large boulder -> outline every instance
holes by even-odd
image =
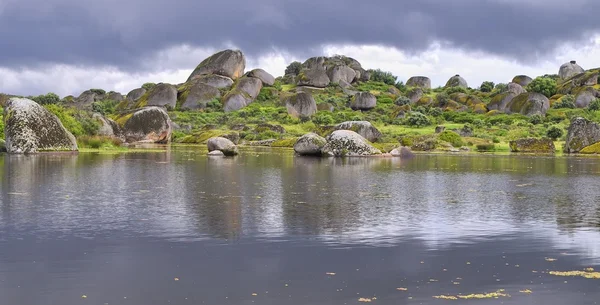
[[[138,88],[131,91],[127,94],[126,99],[130,101],[134,101],[134,102],[138,100],[143,96],[144,96],[147,91],[145,88]]]
[[[600,98],[600,91],[595,89],[594,87],[586,87],[579,91],[579,92],[575,97],[575,103],[576,107],[580,108],[584,108],[588,107],[591,102],[598,98]]]
[[[294,146],[294,151],[300,155],[312,155],[317,156],[322,155],[322,150],[326,143],[326,139],[314,133],[309,133],[304,135],[298,139]]]
[[[410,100],[411,104],[415,104],[416,103],[423,97],[424,93],[422,89],[420,88],[413,88],[407,92],[407,96]]]
[[[221,96],[219,89],[201,82],[196,79],[187,84],[183,86],[183,89],[179,95],[180,102],[181,104],[180,108],[186,110],[190,110],[205,109],[209,102],[216,98],[220,98]]]
[[[310,117],[317,112],[317,108],[316,103],[314,99],[311,94],[304,92],[300,92],[291,96],[286,99],[285,103],[288,113],[293,117],[297,118],[306,117]]]
[[[257,96],[262,88],[262,82],[260,79],[252,77],[242,77],[237,81],[232,89],[223,99],[224,111],[227,112],[235,111],[245,107],[254,101]]]
[[[159,107],[144,107],[146,108],[139,109],[132,113],[124,115],[120,118],[117,121],[121,127],[123,136],[126,142],[141,142],[166,143],[170,142],[172,131],[172,123],[166,111]]]
[[[562,64],[559,70],[559,77],[563,80],[565,80],[571,78],[571,77],[584,72],[584,69],[577,64],[576,61],[571,61],[568,63]]]
[[[530,138],[520,139],[514,141],[510,141],[509,145],[512,152],[533,153],[555,153],[555,146],[552,140],[546,138],[542,139]]]
[[[446,88],[453,87],[457,87],[468,88],[468,84],[467,84],[466,80],[459,75],[457,74],[449,79],[446,84],[445,87]]]
[[[168,107],[172,109],[176,107],[177,102],[177,98],[178,92],[176,87],[172,85],[164,83],[160,83],[155,86],[148,92],[142,97],[138,101],[139,105],[137,105],[138,107],[151,106],[155,106]]]
[[[75,137],[65,129],[60,120],[53,114],[35,102],[31,100],[23,98],[10,98],[4,108],[4,129],[7,153],[34,153],[48,151],[77,151],[78,149]]]
[[[537,114],[541,115],[545,115],[547,111],[550,107],[550,103],[548,98],[542,94],[534,92],[529,92],[527,93],[523,93],[517,96],[510,101],[506,107],[506,113],[519,113],[523,115],[530,116]]]
[[[218,88],[226,88],[231,87],[234,83],[234,82],[231,78],[224,76],[213,74],[208,74],[206,75],[199,75],[195,77],[193,81],[195,81],[206,84],[213,87]]]
[[[247,73],[247,76],[257,78],[261,80],[264,86],[273,86],[275,82],[275,78],[270,74],[262,69],[255,69]]]
[[[113,120],[109,118],[107,118],[98,113],[94,113],[92,116],[93,120],[94,119],[98,122],[100,126],[98,131],[97,134],[101,136],[114,137],[119,137],[120,133],[120,129],[117,123]]]
[[[519,85],[523,87],[525,87],[530,84],[533,80],[531,77],[524,75],[518,75],[514,77],[511,82]]]
[[[189,81],[201,75],[214,74],[228,77],[235,80],[241,77],[244,73],[245,66],[246,64],[245,57],[241,51],[237,50],[223,50],[207,58],[200,63],[188,78]]]
[[[339,130],[335,131],[327,137],[327,143],[323,148],[323,152],[325,155],[336,156],[365,156],[381,154],[381,151],[375,148],[363,137],[354,131],[346,130]]]
[[[353,131],[357,133],[371,142],[376,142],[382,135],[382,133],[368,121],[348,121],[339,124],[335,126],[335,130],[349,130]]]
[[[297,85],[304,86],[309,86],[323,88],[330,84],[331,82],[340,84],[340,86],[347,88],[355,81],[368,81],[370,77],[368,71],[364,70],[359,62],[352,58],[344,56],[337,55],[332,57],[315,57],[307,59],[301,66],[301,70],[295,78]]]
[[[106,98],[106,94],[101,91],[95,90],[91,89],[93,90],[87,90],[81,93],[78,97],[74,99],[74,106],[80,109],[89,109],[94,102],[98,101],[103,100]]]
[[[557,88],[557,92],[560,94],[576,94],[580,92],[584,88],[590,86],[596,86],[598,83],[598,79],[600,75],[600,67],[595,69],[589,70],[582,73],[578,73],[567,79],[562,81]]]
[[[226,156],[233,156],[238,154],[238,150],[236,145],[233,142],[226,138],[222,137],[212,137],[214,138],[210,138],[207,142],[207,146],[209,153],[215,151],[220,151]]]
[[[329,78],[332,83],[343,84],[351,84],[354,80],[356,76],[356,71],[349,67],[345,65],[337,65],[332,67],[327,70],[327,74]]]
[[[354,110],[368,110],[372,109],[376,107],[377,100],[375,96],[369,92],[357,92],[352,99],[350,107]]]
[[[411,87],[416,87],[426,89],[431,89],[431,81],[428,77],[422,76],[414,76],[410,78],[406,81],[406,86]]]
[[[501,112],[505,111],[507,106],[512,100],[512,99],[521,94],[527,92],[522,86],[516,83],[509,83],[505,92],[495,95],[487,106],[488,110],[497,110]]]
[[[120,93],[112,91],[111,90],[108,94],[107,92],[106,98],[113,101],[120,102],[124,100],[124,96]]]
[[[568,131],[565,145],[563,150],[567,153],[577,153],[587,147],[595,144],[600,142],[600,125],[596,123],[590,121],[581,117],[577,117],[571,121]]]
[[[308,86],[320,88],[324,88],[328,86],[330,82],[330,80],[325,70],[315,69],[303,69],[296,78],[297,80],[297,85],[302,86]]]

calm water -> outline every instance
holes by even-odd
[[[21,156],[0,155],[0,305],[75,304],[359,304],[359,298],[371,299],[373,304],[596,304],[600,299],[600,279],[552,276],[548,271],[600,270],[600,158],[541,158],[506,156],[418,156],[410,160],[388,159],[319,159],[295,157],[288,152],[253,151],[235,158],[211,159],[195,151],[201,148],[188,148],[168,151],[114,155],[97,154]],[[502,289],[511,296],[494,299],[448,301],[432,297],[494,292]]]

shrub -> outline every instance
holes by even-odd
[[[557,126],[553,126],[548,129],[546,134],[548,138],[555,140],[558,139],[563,136],[564,132],[563,129]]]
[[[62,123],[65,128],[75,136],[77,137],[85,135],[94,135],[98,132],[99,128],[99,123],[94,119],[87,113],[83,111],[79,111],[72,108],[66,108],[60,105],[53,104],[43,106],[49,111],[56,115]]]
[[[462,138],[456,133],[452,131],[443,131],[439,136],[438,138],[443,141],[447,142],[451,144],[455,147],[460,147],[464,145],[464,142]]]
[[[430,115],[434,117],[440,117],[444,114],[443,113],[442,109],[435,107],[431,108],[430,108],[428,112],[429,114]]]
[[[403,96],[399,96],[394,102],[395,105],[401,106],[406,105],[411,103],[411,100],[407,97]]]
[[[313,123],[319,125],[331,125],[335,123],[335,121],[333,117],[330,113],[324,112],[317,112],[312,118]]]
[[[430,125],[431,123],[430,119],[425,115],[419,112],[412,111],[407,114],[405,121],[407,126],[421,127]]]
[[[496,143],[500,143],[500,139],[496,137],[493,137],[492,140],[492,142],[498,144]]]
[[[479,119],[474,119],[472,123],[474,127],[479,128],[483,128],[485,126],[485,122],[483,120]]]
[[[600,109],[600,99],[595,99],[589,104],[588,109],[591,111],[599,111]]]
[[[480,87],[480,91],[483,92],[491,92],[494,88],[495,84],[492,82],[488,81],[484,81],[481,85]]]
[[[119,102],[111,100],[102,100],[104,101],[100,101],[92,103],[92,110],[95,112],[101,113],[103,115],[107,115],[115,113],[116,106],[120,103]]]
[[[557,93],[557,81],[549,77],[536,77],[527,87],[527,91],[540,93],[546,96],[546,97],[550,97]]]
[[[371,69],[367,71],[370,73],[370,80],[373,81],[378,82],[382,82],[388,85],[395,85],[396,83],[397,77],[392,74],[391,72],[383,71],[381,69],[377,69],[375,70]]]
[[[441,92],[436,95],[435,100],[436,100],[439,107],[445,107],[450,100],[449,94],[446,92]],[[461,88],[459,87],[449,87],[452,88]]]
[[[476,147],[477,151],[480,152],[486,152],[493,151],[495,150],[495,146],[496,145],[487,143],[485,144],[477,144]]]
[[[394,86],[402,92],[405,92],[407,88],[405,84],[403,83],[405,82],[399,81],[394,85]]]
[[[77,139],[78,147],[83,147],[88,148],[97,149],[105,147],[119,147],[123,142],[119,139],[110,137],[100,136],[82,136]]]
[[[141,88],[146,89],[148,91],[149,91],[155,87],[156,85],[155,83],[149,82],[148,83],[144,83]]]
[[[32,100],[41,105],[46,105],[57,104],[61,101],[60,100],[59,96],[54,93],[51,92],[44,95],[41,95],[34,97],[31,98]]]
[[[540,124],[544,122],[544,118],[543,116],[539,114],[534,114],[536,115],[532,115],[529,119],[529,122],[535,125],[536,125]]]
[[[102,89],[91,89],[88,91],[90,91],[98,95],[102,95],[106,94],[106,91]]]
[[[508,89],[508,85],[504,83],[499,83],[497,84],[496,84],[493,91],[497,93],[502,93],[507,91]]]
[[[572,109],[576,108],[575,103],[575,98],[573,95],[569,94],[564,96],[557,101],[552,105],[552,108],[557,109],[562,109],[560,108],[567,109]]]
[[[390,104],[394,103],[394,100],[392,98],[383,96],[379,96],[378,98],[377,96],[377,103],[380,104]]]
[[[467,89],[466,89],[462,87],[449,87],[444,90],[446,94],[461,93],[467,93]]]
[[[299,74],[302,67],[302,65],[300,62],[296,61],[294,61],[286,67],[285,71],[285,75],[297,75]]]

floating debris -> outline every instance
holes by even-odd
[[[86,299],[87,297],[87,295],[82,295],[81,297],[82,299]]]
[[[588,272],[594,272],[595,270],[596,269],[589,267],[591,268],[585,268],[584,270]]]
[[[258,296],[258,294],[256,293],[252,293],[252,296]]]
[[[548,262],[553,262],[558,260],[554,258],[550,258],[546,257],[545,260]]]
[[[335,276],[337,274],[332,272],[327,272],[326,275],[333,276]]]
[[[460,282],[453,282],[454,285],[460,285]]]
[[[504,289],[500,289],[495,292],[487,293],[472,294],[466,295],[457,295],[455,296],[451,295],[447,295],[433,296],[434,298],[441,299],[453,300],[464,299],[487,299],[505,297],[510,297],[510,295],[506,293]]]
[[[180,279],[176,277],[175,276],[174,281],[179,281]]]
[[[429,279],[429,282],[438,282],[438,280],[436,279]]]
[[[440,295],[438,296],[433,296],[433,298],[440,299],[453,300],[457,300],[459,299],[455,296],[447,295]]]
[[[400,288],[396,288],[397,290],[402,291],[406,291],[409,289],[401,287]]]
[[[358,301],[361,302],[372,302],[372,299],[368,298],[359,298]]]
[[[529,289],[524,289],[526,290],[522,290],[518,291],[521,293],[530,294],[533,292]]]
[[[570,271],[564,272],[554,271],[550,271],[549,274],[557,276],[572,277],[582,277],[590,279],[600,279],[600,272],[579,271]]]

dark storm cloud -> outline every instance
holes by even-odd
[[[566,42],[580,42],[600,28],[597,13],[600,9],[600,1],[592,0],[557,1],[553,0],[383,0],[379,1],[351,0],[258,0],[254,1],[160,0],[0,0],[0,39],[2,46],[0,53],[0,66],[11,67],[34,66],[41,63],[63,63],[87,65],[114,65],[131,69],[146,67],[152,63],[144,62],[152,54],[167,47],[185,44],[193,46],[221,48],[232,42],[250,56],[275,49],[306,57],[314,54],[315,49],[324,44],[337,43],[386,45],[410,52],[417,52],[426,48],[434,41],[441,41],[457,48],[483,51],[521,61],[530,61],[549,54],[560,44]]]

